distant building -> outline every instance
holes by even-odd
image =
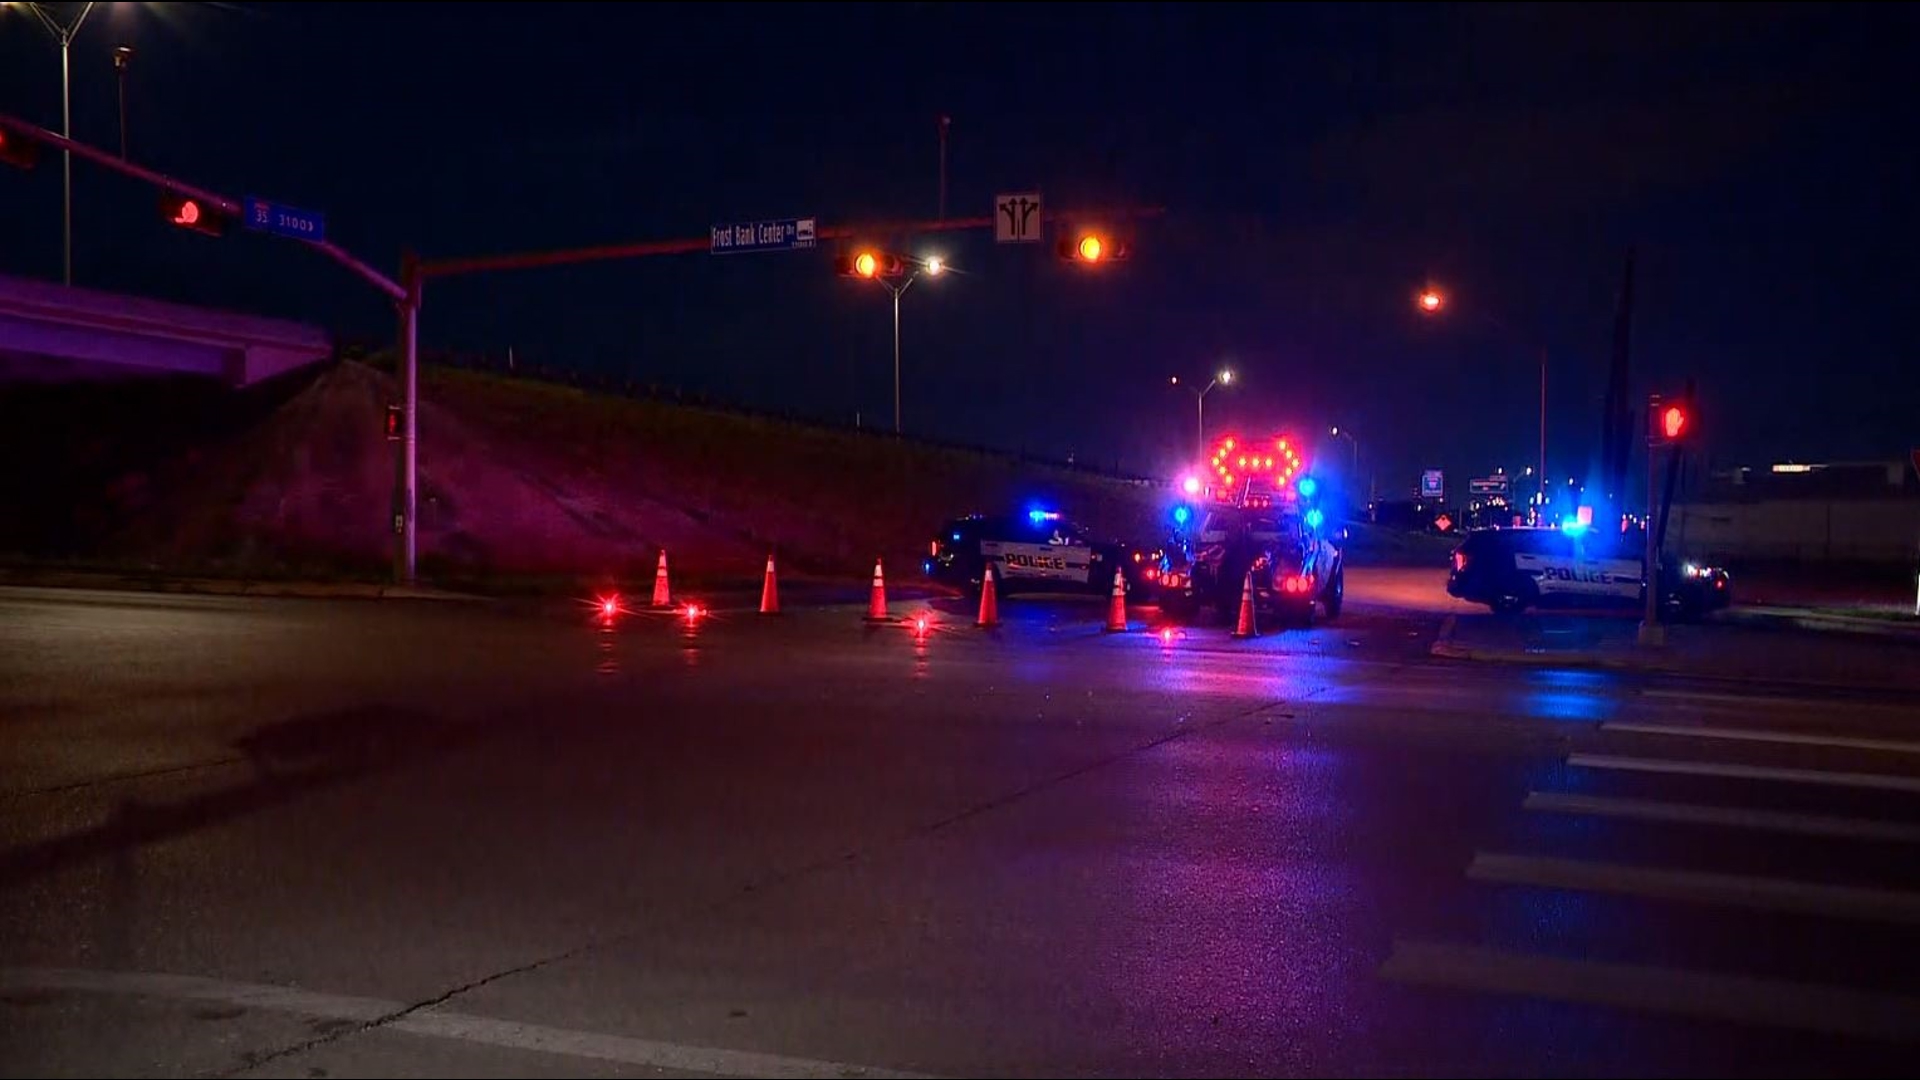
[[[1683,486],[1677,494],[1669,534],[1670,545],[1702,558],[1730,561],[1912,563],[1920,559],[1920,479],[1908,461],[1827,463],[1790,463],[1714,470]]]

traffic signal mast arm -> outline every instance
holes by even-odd
[[[422,277],[444,277],[504,270],[528,269],[630,258],[683,254],[706,253],[711,250],[711,236],[627,243],[547,251],[426,260],[419,264]],[[851,240],[879,236],[963,231],[994,228],[995,218],[989,215],[939,220],[904,221],[820,227],[815,234],[818,240]],[[1046,221],[1141,219],[1161,216],[1164,207],[1137,207],[1114,211],[1043,211]]]
[[[63,150],[112,170],[156,186],[165,192],[197,200],[224,215],[237,220],[244,213],[241,205],[236,201],[124,160],[118,157],[4,114],[0,114],[0,127],[21,138]],[[371,284],[394,300],[405,300],[408,294],[400,285],[329,241],[302,241],[336,261]]]

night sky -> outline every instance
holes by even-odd
[[[1134,233],[1132,260],[1088,274],[1037,248],[996,247],[984,233],[878,240],[945,256],[965,274],[915,285],[904,299],[906,427],[916,433],[1170,472],[1193,444],[1193,402],[1164,385],[1231,362],[1244,384],[1209,397],[1209,420],[1250,429],[1351,427],[1383,486],[1409,486],[1423,465],[1460,475],[1531,463],[1537,434],[1537,349],[1551,352],[1551,470],[1585,473],[1598,441],[1599,405],[1624,254],[1638,248],[1635,393],[1700,380],[1707,454],[1717,463],[1895,458],[1920,441],[1920,256],[1916,256],[1915,18],[1905,6],[995,5],[335,4],[103,5],[73,45],[75,137],[107,147],[118,142],[112,46],[134,44],[129,113],[134,159],[231,195],[262,194],[326,212],[332,237],[389,271],[405,246],[435,257],[703,235],[713,222],[810,214],[830,223],[933,217],[937,200],[937,116],[951,115],[950,214],[987,214],[995,192],[1040,189],[1052,208],[1141,204],[1168,208]],[[701,254],[432,283],[421,333],[426,347],[502,352],[839,421],[889,422],[890,302],[880,286],[835,277],[821,252],[717,257]],[[76,164],[77,283],[300,318],[354,337],[390,334],[391,312],[368,288],[298,245],[245,234],[214,240],[163,226],[149,188]],[[58,278],[60,173],[57,156],[33,173],[0,172],[0,272]],[[33,19],[0,14],[0,110],[58,127],[60,54]],[[1441,319],[1419,317],[1411,298],[1431,280],[1453,301]]]

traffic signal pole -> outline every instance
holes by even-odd
[[[1645,503],[1643,574],[1645,598],[1643,621],[1639,626],[1636,640],[1639,646],[1657,648],[1664,645],[1664,628],[1660,625],[1658,605],[1659,584],[1658,563],[1659,550],[1654,521],[1658,482],[1658,464],[1660,441],[1656,433],[1660,406],[1659,395],[1649,397],[1646,413],[1647,492]]]
[[[420,284],[417,263],[410,262],[403,274],[409,284],[397,283],[330,241],[296,240],[336,262],[396,302],[400,312],[402,333],[401,375],[405,391],[405,420],[401,462],[402,483],[400,487],[401,542],[396,548],[396,576],[404,583],[412,583],[415,575],[414,501],[416,453],[417,330]],[[238,220],[244,211],[239,201],[185,182],[5,114],[0,114],[0,128],[31,141],[60,148],[69,157],[76,156],[176,195],[194,199],[230,218]]]
[[[418,328],[425,283],[429,278],[711,251],[711,236],[533,252],[422,261],[410,253],[404,255],[400,282],[391,279],[330,241],[295,240],[322,253],[393,300],[399,313],[399,378],[403,394],[403,431],[397,456],[395,514],[395,578],[404,585],[415,582],[417,570],[418,391]],[[239,201],[158,172],[0,112],[0,127],[33,143],[45,144],[179,196],[195,199],[230,219],[240,219],[245,211]],[[819,240],[842,240],[871,236],[960,231],[994,227],[994,216],[839,226],[816,230]],[[1046,219],[1086,218],[1116,220],[1158,216],[1161,208],[1134,208],[1116,212],[1046,213]]]

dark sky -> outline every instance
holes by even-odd
[[[435,257],[704,234],[713,221],[814,214],[827,223],[931,217],[937,202],[937,115],[952,115],[950,210],[983,215],[996,192],[1038,188],[1053,208],[1141,203],[1168,209],[1135,233],[1133,259],[1093,275],[977,235],[880,239],[945,255],[966,274],[915,286],[904,301],[906,419],[910,431],[1172,470],[1192,440],[1192,403],[1164,385],[1230,361],[1244,384],[1209,398],[1209,417],[1247,429],[1352,427],[1385,486],[1437,465],[1457,476],[1533,460],[1537,426],[1536,350],[1551,351],[1552,471],[1584,472],[1595,447],[1614,303],[1627,248],[1638,247],[1635,392],[1700,380],[1709,453],[1717,462],[1897,457],[1920,439],[1920,331],[1916,330],[1915,18],[1904,6],[968,4],[316,4],[102,5],[73,46],[76,137],[108,147],[117,140],[112,45],[134,43],[130,119],[135,159],[230,194],[263,194],[326,212],[332,237],[389,270],[405,245]],[[503,351],[834,419],[885,423],[891,391],[889,299],[879,286],[835,278],[822,253],[714,257],[703,254],[432,283],[421,332],[428,346]],[[149,190],[82,164],[75,169],[78,282],[308,319],[356,336],[390,332],[384,302],[312,252],[254,235],[209,239],[162,226]],[[0,272],[58,276],[58,159],[29,174],[0,174]],[[59,50],[18,12],[0,15],[0,109],[58,125]],[[1453,299],[1445,318],[1421,319],[1410,298],[1429,279]]]

